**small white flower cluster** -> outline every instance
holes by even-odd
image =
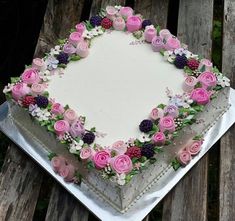
[[[45,109],[42,109],[35,104],[36,105],[32,105],[32,103],[29,107],[29,113],[39,121],[45,121],[49,120],[49,119],[51,115],[52,114]]]
[[[56,45],[53,49],[52,47],[49,54],[52,56],[57,55],[59,55],[59,54],[61,51],[61,49],[59,45]]]
[[[99,35],[102,35],[104,32],[101,26],[97,26],[90,31],[86,30],[84,31],[82,36],[87,39],[91,39]]]
[[[3,92],[5,94],[11,91],[14,85],[12,82],[10,85],[10,83],[4,87]]]
[[[229,87],[230,85],[230,79],[227,78],[227,77],[220,73],[220,74],[217,75],[217,84],[224,88],[225,87]]]
[[[39,76],[42,80],[42,81],[46,82],[50,80],[51,80],[51,72],[48,70],[44,70],[46,71],[41,71],[39,72]]]
[[[69,152],[73,154],[79,154],[79,150],[83,149],[82,148],[82,145],[85,143],[80,139],[78,143],[76,140],[73,140],[69,147]]]

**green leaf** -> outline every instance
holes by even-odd
[[[53,125],[48,125],[47,128],[48,131],[53,132],[55,131]]]
[[[158,160],[155,158],[150,158],[149,161],[152,165],[153,164]]]
[[[140,158],[140,162],[143,163],[147,161],[147,157],[143,156]]]
[[[213,88],[213,90],[218,91],[224,88],[220,85],[215,85],[217,86]]]
[[[90,31],[94,28],[93,27],[90,22],[91,21],[85,21],[84,23],[86,27],[87,30]]]
[[[71,30],[70,28],[70,33],[75,32],[77,30],[73,28]]]
[[[154,150],[155,153],[162,153],[163,151],[163,149],[159,147],[155,147]]]
[[[167,106],[164,104],[160,104],[156,107],[163,109]]]
[[[174,159],[171,163],[171,164],[175,171],[179,169],[181,166],[181,165],[177,159]]]
[[[58,67],[66,69],[65,68],[68,66],[65,64],[59,64]]]
[[[207,69],[206,68],[204,64],[200,69],[200,70],[198,71],[203,72]]]
[[[202,105],[197,105],[193,107],[195,111],[196,110],[198,112],[203,112],[204,108],[204,106]]]
[[[52,158],[54,158],[56,155],[57,157],[57,154],[52,152],[51,151],[48,155],[48,158],[51,162]]]
[[[43,97],[44,96],[48,98],[49,97],[49,93],[50,92],[46,91],[43,93]]]
[[[92,132],[96,132],[96,127],[94,127],[89,130]]]
[[[65,110],[69,109],[69,105],[67,104],[64,108]]]
[[[133,158],[132,159],[132,163],[134,164],[138,162],[139,160],[139,159],[135,157]]]
[[[160,53],[163,57],[164,55],[165,50],[161,49],[160,52]]]
[[[90,160],[87,164],[87,169],[91,170],[91,169],[95,168],[94,163],[91,161]]]
[[[184,72],[189,75],[192,75],[193,73],[193,71],[187,66],[184,67]]]
[[[135,146],[140,147],[142,147],[143,143],[137,139],[134,141]]]
[[[203,139],[203,135],[195,135],[197,136],[193,137],[193,140],[202,140]]]
[[[82,180],[82,175],[77,171],[75,172],[76,184],[81,184]]]
[[[12,83],[16,83],[20,81],[20,77],[12,77],[10,78],[11,82]]]
[[[172,133],[174,134],[172,134],[174,138],[179,136],[178,132],[176,131],[174,132]]]
[[[70,58],[71,61],[77,61],[81,59],[82,58],[78,55],[74,55],[76,54],[70,56]]]
[[[172,141],[168,140],[166,140],[165,143],[166,146],[172,144]]]
[[[65,44],[67,40],[68,39],[58,39],[58,44],[61,45]]]
[[[156,28],[157,34],[159,34],[161,30],[161,29],[160,25],[157,25]]]

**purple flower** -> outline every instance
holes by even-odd
[[[169,105],[164,108],[164,112],[168,115],[173,116],[171,117],[175,118],[179,115],[179,111],[177,106],[173,105]]]
[[[69,133],[70,131],[71,136],[75,138],[76,137],[80,137],[85,133],[85,129],[84,126],[79,122],[81,121],[76,121],[76,122],[72,124]]]
[[[68,43],[64,45],[63,49],[64,53],[66,53],[70,55],[70,54],[74,54],[76,51],[76,49],[72,44]]]
[[[52,70],[57,68],[59,62],[55,57],[51,56],[47,58],[46,62],[48,69],[48,70]]]

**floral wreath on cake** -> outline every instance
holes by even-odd
[[[100,15],[92,16],[89,21],[82,22],[76,25],[75,29],[72,29],[68,38],[61,40],[43,59],[37,58],[33,59],[32,65],[28,66],[19,78],[11,78],[12,82],[5,87],[3,91],[9,99],[13,99],[16,103],[26,109],[40,124],[56,135],[59,141],[67,146],[68,150],[86,163],[88,169],[99,169],[103,177],[122,185],[130,181],[132,177],[156,161],[157,154],[162,152],[165,146],[173,143],[173,139],[178,136],[178,132],[183,128],[196,122],[195,115],[203,110],[205,105],[215,98],[219,90],[230,85],[229,80],[213,66],[211,61],[201,58],[187,50],[187,46],[181,42],[166,29],[161,30],[159,26],[154,26],[150,20],[143,19],[140,14],[134,14],[132,7],[108,6],[98,14]],[[139,123],[139,129],[142,133],[140,138],[129,139],[128,141],[118,141],[108,147],[102,147],[95,143],[95,138],[104,134],[98,132],[95,127],[90,129],[85,128],[86,117],[77,115],[68,105],[63,105],[50,98],[46,89],[52,75],[57,74],[61,75],[69,62],[80,60],[88,56],[90,44],[92,39],[110,30],[123,31],[134,35],[137,39],[141,39],[150,44],[154,52],[160,52],[165,59],[179,69],[184,69],[185,77],[183,84],[184,93],[179,95],[173,95],[171,91],[167,89],[169,100],[168,104],[160,104],[152,109],[148,118]],[[172,166],[176,169],[181,166],[186,166],[194,156],[200,152],[203,139],[199,134],[193,138],[185,147],[176,154],[176,158],[172,162]],[[64,178],[66,182],[76,181],[80,180],[79,172],[61,156],[52,153],[49,155],[54,171]]]

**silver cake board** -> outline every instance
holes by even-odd
[[[59,176],[55,174],[51,167],[47,151],[41,148],[35,148],[37,141],[30,139],[30,135],[14,123],[9,114],[8,107],[6,102],[0,106],[0,130],[4,133],[15,143],[29,155],[38,163],[66,189],[72,194],[102,221],[112,220],[113,221],[141,221],[163,198],[182,178],[203,156],[221,137],[233,124],[235,121],[235,90],[231,88],[229,99],[230,107],[226,112],[205,135],[201,152],[197,156],[193,158],[189,165],[176,171],[172,168],[168,170],[167,174],[160,179],[159,182],[164,183],[163,188],[159,190],[157,187],[158,183],[156,183],[132,206],[126,213],[122,214],[114,209],[97,196],[94,197],[94,193],[83,183],[79,186],[75,184],[67,183]]]

